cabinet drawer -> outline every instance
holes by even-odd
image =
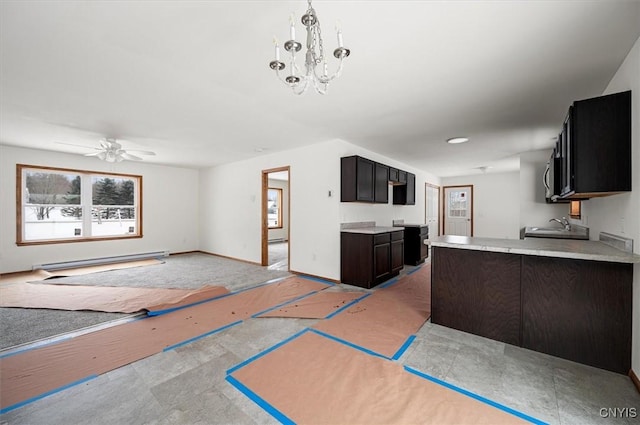
[[[386,243],[389,243],[391,239],[390,238],[390,233],[384,233],[382,234],[374,235],[374,245],[378,245]]]
[[[396,232],[391,232],[391,241],[395,241],[404,239],[404,231],[394,231]]]
[[[420,235],[423,236],[428,236],[429,230],[429,229],[426,225],[425,227],[421,227],[420,231]]]

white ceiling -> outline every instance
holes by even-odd
[[[314,1],[328,52],[336,48],[335,23],[340,20],[346,46],[352,50],[341,77],[333,82],[326,97],[312,92],[296,97],[276,77],[267,65],[273,58],[273,36],[287,40],[289,15],[294,11],[297,21],[306,8],[306,1],[1,1],[0,6],[0,54],[1,76],[0,143],[81,154],[92,151],[56,142],[95,146],[103,136],[120,138],[125,149],[155,150],[157,157],[144,157],[147,162],[193,167],[205,167],[335,139],[344,140],[440,176],[471,174],[488,165],[491,172],[518,168],[518,153],[551,147],[568,106],[574,100],[600,95],[640,34],[640,1]],[[444,139],[462,134],[472,139],[464,145],[447,145]]]

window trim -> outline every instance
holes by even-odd
[[[267,187],[267,203],[269,199],[268,193],[270,190],[274,190],[278,193],[277,197],[278,211],[278,226],[271,226],[267,224],[268,230],[274,230],[283,228],[282,212],[283,206],[282,204],[283,200],[283,189],[275,187]]]
[[[85,242],[129,239],[138,239],[143,237],[143,176],[139,175],[88,170],[43,166],[20,164],[16,164],[16,245],[21,246],[44,245],[53,244]],[[110,177],[123,177],[137,179],[137,191],[136,195],[137,203],[137,233],[129,235],[76,237],[67,239],[53,239],[30,241],[23,240],[23,216],[22,212],[23,196],[23,169],[29,169],[56,172],[70,172],[84,175]]]

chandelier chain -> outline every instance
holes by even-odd
[[[319,45],[319,55],[317,58],[314,50],[314,60],[316,64],[320,64],[324,58],[323,43],[323,39],[322,39],[320,23],[318,18],[316,15],[316,20],[314,35],[314,46],[317,40],[317,43],[318,47]],[[317,35],[317,39],[316,41],[316,34]]]

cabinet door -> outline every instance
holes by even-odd
[[[359,201],[367,201],[371,202],[374,201],[374,170],[375,172],[374,162],[365,158],[358,157],[357,160],[356,187],[356,199]]]
[[[562,189],[561,196],[567,196],[573,192],[573,146],[572,115],[573,107],[571,107],[564,121],[561,136],[561,162],[562,174],[561,178],[562,184]]]
[[[415,175],[411,173],[407,173],[406,196],[406,200],[405,204],[408,205],[415,205]]]
[[[389,181],[389,167],[385,165],[379,163],[375,163],[375,181],[374,185],[375,195],[375,203],[388,203]]]
[[[399,182],[399,170],[396,168],[390,167],[389,170],[389,181],[395,183]]]
[[[633,265],[628,264],[523,255],[522,264],[522,347],[619,373],[627,374],[631,366],[632,296]]]
[[[631,92],[623,92],[575,102],[572,117],[572,129],[573,167],[572,176],[574,180],[572,189],[577,193],[601,193],[627,191],[631,191],[631,172],[632,168],[631,139]]]
[[[407,172],[405,171],[399,170],[399,175],[398,182],[401,183],[406,183],[407,181]]]
[[[383,243],[385,244],[375,245],[373,249],[374,265],[374,281],[383,281],[390,274],[391,270],[391,243]]]
[[[403,268],[404,260],[404,240],[398,240],[391,242],[391,273],[399,272]]]
[[[520,291],[520,255],[451,248],[432,247],[432,323],[441,325],[515,345],[520,345],[521,306]]]

